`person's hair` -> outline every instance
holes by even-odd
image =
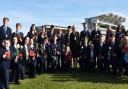
[[[45,28],[45,26],[41,26],[41,28]]]
[[[18,40],[17,36],[13,36],[11,40],[11,44],[13,45],[13,42],[14,38],[17,38],[17,42]]]
[[[3,20],[3,21],[8,20],[9,22],[9,18],[8,17],[4,17]]]
[[[35,39],[31,38],[29,40],[29,44],[30,46],[31,39],[33,43],[31,44],[34,44],[34,40]]]
[[[4,44],[5,41],[9,41],[11,45],[11,40],[9,38],[5,38],[3,41]]]
[[[49,40],[48,37],[44,37],[44,40],[47,40],[45,39]]]
[[[54,28],[54,25],[51,25],[50,27],[51,29]]]
[[[31,39],[27,36],[26,35],[23,39],[23,43],[25,43],[26,38],[27,38]]]
[[[22,26],[22,24],[20,23],[16,23],[16,26]]]
[[[68,29],[72,27],[70,26],[67,27]]]
[[[33,28],[32,30],[33,26],[35,26],[35,24],[32,24],[30,28],[30,32],[32,32]]]

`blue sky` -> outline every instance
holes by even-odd
[[[82,31],[82,27],[81,23],[85,20],[83,19],[87,17],[95,16],[106,13],[112,13],[110,12],[126,17],[127,19],[128,13],[128,9],[127,0],[1,0],[0,9],[0,25],[2,25],[2,19],[5,15],[6,16],[10,18],[10,26],[13,30],[14,32],[15,28],[15,24],[18,22],[22,23],[23,27],[22,30],[24,33],[28,32],[31,25],[31,24],[35,23],[38,26],[46,24],[51,24],[63,26],[66,26],[75,24],[77,27],[78,31]],[[125,25],[128,25],[127,22]]]

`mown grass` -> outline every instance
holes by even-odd
[[[98,73],[99,72],[93,73],[83,72],[79,70],[71,70],[66,72],[60,73],[45,73],[37,76],[36,78],[32,79],[26,79],[22,81],[21,80],[21,85],[17,85],[11,84],[11,89],[128,89],[128,76],[118,77],[114,75],[110,74],[106,74]]]

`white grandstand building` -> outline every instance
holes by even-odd
[[[108,26],[111,26],[111,28],[113,31],[114,32],[115,32],[117,25],[120,24],[124,23],[126,20],[124,17],[116,15],[112,13],[108,13],[110,14],[105,14],[93,17],[87,18],[85,18],[85,22],[83,23],[86,23],[88,26],[88,28],[91,32],[94,28],[94,24],[97,24],[98,27],[97,28],[102,31],[100,32],[103,34],[105,34]]]

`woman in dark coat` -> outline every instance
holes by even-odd
[[[77,66],[79,54],[80,47],[79,34],[76,30],[75,26],[72,26],[72,33],[70,35],[70,45],[71,51],[73,55],[73,60],[74,68],[78,67]]]

